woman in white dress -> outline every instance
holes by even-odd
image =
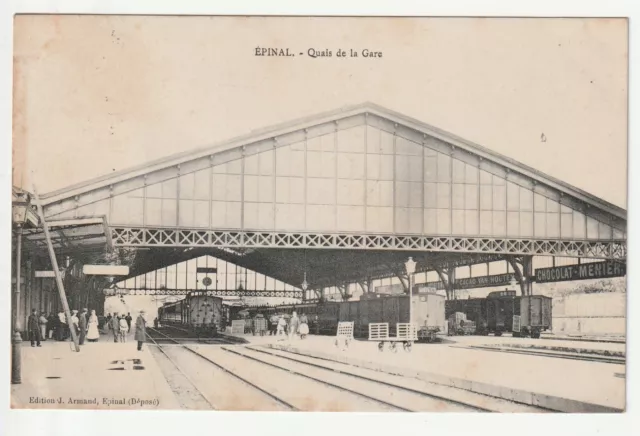
[[[128,332],[129,328],[124,315],[120,319],[119,323],[120,331],[120,342],[124,343],[125,341],[126,343],[126,336]]]
[[[88,325],[87,338],[89,342],[97,342],[99,338],[99,328],[98,330],[99,323],[98,318],[96,315],[95,310],[92,310],[88,321]]]
[[[76,334],[76,338],[79,334],[79,319],[77,315],[78,314],[78,310],[73,310],[72,312],[70,328],[73,328]]]

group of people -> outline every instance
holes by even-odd
[[[111,330],[115,344],[119,342],[123,343],[127,342],[127,336],[131,330],[132,318],[130,313],[119,315],[116,311],[112,317],[111,313],[108,313],[106,319],[106,324],[107,330]],[[138,350],[142,350],[142,345],[146,340],[146,321],[144,317],[145,312],[143,309],[136,320],[135,327],[136,329],[134,338],[138,343]]]
[[[299,335],[301,339],[305,339],[309,332],[309,322],[307,316],[303,313],[299,318],[295,310],[288,321],[284,314],[272,316],[269,320],[270,325],[269,331],[269,335],[289,337],[291,339]]]
[[[73,310],[68,321],[64,311],[60,311],[57,315],[52,312],[48,316],[43,313],[39,315],[37,310],[33,308],[27,323],[27,328],[30,342],[32,347],[40,347],[42,341],[55,338],[58,341],[63,341],[68,339],[71,335],[71,330],[77,335],[80,345],[83,345],[85,341],[94,342],[98,341],[99,337],[99,321],[94,309],[88,315],[88,309],[84,308],[83,311]]]
[[[131,328],[132,318],[130,313],[119,315],[116,311],[113,316],[109,312],[106,317],[106,325],[107,331],[111,330],[114,338],[114,342],[126,342],[126,335],[130,332]]]
[[[89,316],[88,311],[85,307],[82,311],[73,310],[68,321],[64,311],[60,311],[57,315],[51,313],[47,316],[43,313],[39,315],[37,310],[33,308],[27,322],[27,331],[32,347],[41,347],[41,342],[54,338],[59,341],[64,341],[71,337],[72,328],[77,337],[79,345],[84,345],[85,341],[97,342],[100,336],[99,325],[99,320],[94,309]],[[108,315],[106,324],[108,329],[113,330],[114,342],[126,342],[126,336],[131,330],[132,318],[130,314],[119,316],[116,312],[114,316]],[[143,316],[145,312],[141,311],[136,321],[135,339],[138,343],[138,350],[142,350],[142,345],[146,340],[146,321]]]

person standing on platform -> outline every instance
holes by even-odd
[[[79,336],[79,325],[78,310],[73,310],[72,313],[71,317],[71,321],[69,324],[69,328],[73,328],[76,334],[76,336]]]
[[[285,329],[287,325],[287,322],[283,315],[281,315],[278,322],[277,327],[277,336],[286,336]]]
[[[270,330],[269,334],[275,336],[276,336],[277,332],[277,328],[279,320],[278,316],[276,315],[272,315],[269,320],[270,324]]]
[[[141,310],[136,320],[135,326],[136,330],[135,331],[135,339],[137,342],[137,350],[141,352],[143,344],[146,340],[146,321],[144,317],[145,311]]]
[[[47,330],[47,335],[49,339],[53,339],[53,335],[57,330],[57,325],[59,321],[57,317],[54,312],[50,312],[48,319]]]
[[[39,324],[40,328],[41,338],[42,342],[47,340],[47,328],[48,320],[44,313],[42,313],[39,318]]]
[[[305,339],[305,338],[309,332],[308,324],[308,320],[307,316],[303,313],[300,318],[300,325],[299,330],[301,339]]]
[[[300,322],[296,312],[294,311],[290,320],[289,325],[289,339],[293,339],[298,333]]]
[[[58,341],[62,341],[66,339],[67,323],[65,312],[61,311],[58,314],[58,320],[57,339]]]
[[[130,312],[129,312],[125,318],[126,322],[128,326],[128,333],[130,332],[131,328],[132,318]]]
[[[119,322],[118,313],[114,312],[112,319],[111,317],[111,322],[110,326],[113,333],[114,340],[114,344],[118,342],[119,330]]]
[[[84,307],[78,318],[79,319],[78,323],[79,333],[79,345],[84,345],[87,329],[87,309],[85,308]]]
[[[28,319],[28,323],[27,323],[29,339],[30,339],[32,347],[35,347],[37,341],[37,347],[41,347],[41,343],[39,321],[36,309],[32,309],[32,312]]]
[[[92,310],[88,321],[87,338],[89,342],[97,342],[99,338],[99,327],[98,329],[99,321],[96,315],[95,310]]]
[[[123,314],[119,321],[119,327],[120,341],[123,343],[127,342],[126,341],[126,336],[128,331],[128,327],[127,323],[126,318]]]

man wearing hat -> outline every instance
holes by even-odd
[[[35,347],[37,341],[37,347],[41,347],[41,339],[40,330],[37,313],[36,309],[32,309],[32,312],[28,319],[27,325],[28,333],[32,348]]]
[[[119,320],[118,313],[116,312],[115,311],[111,320],[111,327],[113,334],[114,338],[114,342],[117,343],[118,342],[119,330]]]
[[[135,327],[136,328],[135,333],[135,339],[137,342],[137,350],[141,352],[143,343],[146,341],[146,321],[144,317],[145,311],[141,310],[136,320]]]
[[[83,345],[85,340],[87,328],[87,308],[83,308],[78,318],[79,338],[79,345]]]

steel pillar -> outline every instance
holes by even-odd
[[[18,328],[18,318],[20,306],[19,302],[20,300],[21,276],[22,250],[22,229],[18,227],[16,235],[17,242],[16,245],[16,257],[15,262],[16,274],[15,272],[16,284],[14,294],[15,301],[14,304],[13,323],[13,327],[12,331],[16,332]]]
[[[522,295],[533,295],[533,283],[532,279],[534,275],[533,272],[533,256],[529,255],[522,256],[522,274],[523,278],[521,283],[521,287]]]
[[[14,311],[12,319],[13,328],[12,329],[12,361],[11,384],[21,384],[21,357],[22,339],[20,333],[17,328],[18,317],[21,280],[22,244],[22,228],[17,228],[16,266],[16,286],[14,294]]]
[[[455,267],[446,268],[434,267],[444,287],[447,299],[455,299]]]
[[[452,294],[453,299],[457,299],[455,288],[456,275],[455,273],[456,269],[454,268],[450,268],[447,273],[448,279],[448,285],[450,290],[451,296]]]

